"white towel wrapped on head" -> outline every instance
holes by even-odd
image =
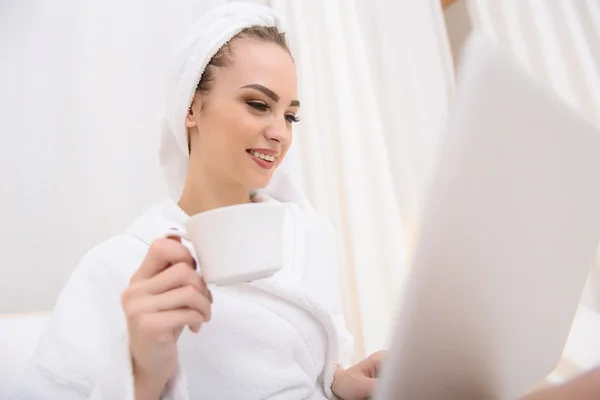
[[[161,145],[159,153],[161,166],[172,198],[178,201],[183,190],[187,173],[188,159],[188,140],[185,120],[201,76],[212,58],[219,49],[245,28],[256,25],[261,26],[273,26],[284,32],[282,17],[270,8],[246,2],[230,2],[207,13],[194,25],[182,43],[177,53],[168,77],[167,96],[165,105],[166,113],[160,117],[161,135]],[[272,184],[261,191],[280,201],[292,201],[304,208],[311,208],[301,186],[290,173],[289,160],[284,160],[275,172]]]

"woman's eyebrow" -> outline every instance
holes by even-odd
[[[280,98],[275,92],[268,88],[260,84],[250,84],[242,87],[242,88],[247,89],[252,89],[257,90],[263,93],[273,100],[273,101],[277,102],[281,99]],[[300,102],[297,100],[293,100],[290,102],[290,106],[300,107]]]

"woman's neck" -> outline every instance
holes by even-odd
[[[187,215],[191,215],[217,208],[251,202],[249,191],[246,187],[219,174],[215,171],[210,171],[190,168],[184,189],[178,205]]]

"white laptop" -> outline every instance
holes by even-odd
[[[378,400],[423,400],[518,399],[554,369],[559,361],[589,271],[593,263],[600,237],[600,133],[519,68],[513,60],[481,36],[471,36],[463,54],[456,98],[424,209],[420,235],[409,281],[394,335],[375,395]]]

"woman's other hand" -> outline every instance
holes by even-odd
[[[600,399],[600,366],[590,371],[583,373],[576,377],[562,384],[539,390],[526,396],[521,400],[596,400]]]
[[[194,332],[198,332],[202,324],[210,319],[211,313],[212,296],[203,279],[195,271],[195,262],[188,250],[175,238],[164,238],[153,242],[141,266],[130,280],[130,285],[122,295],[122,305],[126,316],[129,339],[129,344],[134,375],[136,399],[159,398],[165,386],[173,376],[177,367],[177,341],[186,324]]]
[[[370,398],[373,394],[383,360],[386,353],[384,350],[373,354],[364,360],[352,367],[346,370],[339,368],[335,372],[332,386],[332,390],[335,396],[342,400],[365,400]]]

